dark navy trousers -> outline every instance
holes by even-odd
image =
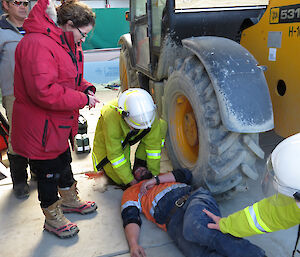
[[[65,152],[58,156],[57,158],[49,160],[34,160],[30,159],[29,161],[31,169],[37,176],[37,180],[38,198],[41,203],[41,208],[46,208],[53,204],[59,199],[58,194],[58,187],[62,188],[71,187],[75,181],[72,171],[71,166],[71,161],[72,161],[70,149],[68,148]]]
[[[203,211],[204,208],[210,211],[216,215],[221,216],[218,206],[215,200],[211,195],[210,192],[202,188],[200,188],[193,192],[183,207],[178,209],[175,214],[171,218],[166,231],[186,257],[242,257],[261,257],[265,256],[265,252],[262,249],[245,239],[235,237],[228,234],[224,234],[220,231],[207,228],[207,224],[213,222]]]

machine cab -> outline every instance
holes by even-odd
[[[216,1],[208,0],[193,0],[189,1],[177,0],[130,0],[130,12],[128,16],[130,23],[130,31],[133,48],[133,67],[148,76],[153,78],[161,50],[162,43],[166,36],[170,36],[176,44],[181,44],[181,40],[188,37],[205,36],[216,36],[225,37],[233,40],[239,42],[242,30],[251,26],[257,23],[263,14],[268,4],[268,0],[233,0],[229,1],[219,0],[216,6]]]

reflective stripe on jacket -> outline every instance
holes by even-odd
[[[247,219],[248,222],[252,229],[258,234],[262,234],[268,232],[273,232],[268,227],[263,221],[260,216],[258,208],[258,203],[255,203],[255,204],[244,209]]]
[[[147,156],[147,158],[152,159],[160,159],[161,157],[161,150],[146,150]]]
[[[278,194],[271,197],[262,200],[256,203],[252,206],[247,207],[244,209],[230,215],[226,218],[222,218],[220,221],[220,228],[223,233],[228,233],[233,235],[237,237],[245,237],[257,234],[261,234],[266,233],[277,231],[283,229],[287,229],[293,226],[300,224],[300,209],[296,203],[294,199],[281,194]]]
[[[118,157],[115,159],[111,160],[111,163],[114,168],[117,168],[121,166],[126,163],[126,159],[123,153],[122,155]]]

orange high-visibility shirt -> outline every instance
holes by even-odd
[[[158,201],[164,197],[166,193],[167,193],[174,189],[182,187],[187,187],[187,185],[183,183],[173,182],[160,184],[149,189],[145,195],[141,195],[140,190],[143,180],[137,184],[130,187],[125,191],[123,195],[122,201],[121,212],[128,207],[135,207],[146,216],[146,218],[154,223],[159,227],[166,231],[166,225],[157,224],[154,218],[154,211]]]

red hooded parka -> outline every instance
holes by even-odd
[[[12,146],[15,152],[25,157],[38,160],[53,159],[62,153],[66,151],[69,146],[68,139],[73,139],[77,133],[79,109],[83,108],[88,103],[87,90],[95,91],[95,87],[82,78],[83,70],[83,56],[80,45],[75,45],[72,32],[65,32],[54,23],[45,12],[48,4],[48,0],[39,0],[33,8],[24,23],[24,27],[26,34],[17,46],[15,55],[16,61],[14,81],[14,94],[16,98],[13,109],[12,130]]]

